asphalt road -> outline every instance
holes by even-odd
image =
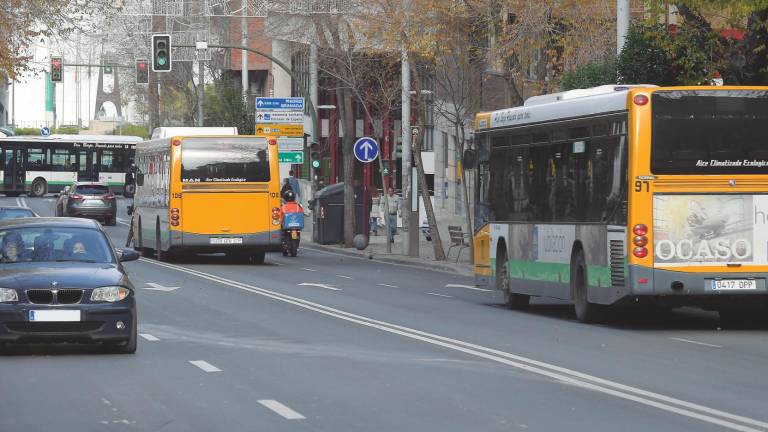
[[[145,259],[127,265],[137,290],[140,341],[137,355],[102,354],[96,347],[66,345],[17,347],[0,359],[0,431],[507,431],[511,430],[650,431],[768,430],[768,330],[720,330],[716,314],[686,310],[660,316],[620,311],[609,325],[585,325],[575,322],[570,305],[538,300],[527,313],[502,309],[498,293],[473,289],[470,278],[303,249],[295,259],[269,253],[266,265],[232,265],[222,256],[202,256],[188,262],[168,264]],[[118,227],[104,227],[117,247],[124,243],[127,233],[126,200],[120,200]],[[53,197],[20,199],[41,215],[53,215]],[[1,197],[0,204],[15,204],[17,199]]]

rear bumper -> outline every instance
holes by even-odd
[[[702,273],[684,272],[635,266],[628,266],[627,282],[629,289],[628,296],[641,302],[643,298],[654,298],[675,305],[695,305],[715,308],[730,304],[750,304],[759,305],[768,302],[768,274],[755,272],[731,273],[718,273],[708,272]],[[743,290],[716,290],[711,286],[714,279],[753,279],[755,283],[755,289]]]
[[[11,305],[7,304],[0,305],[0,342],[22,343],[27,342],[119,342],[128,340],[136,318],[135,300],[132,296],[123,301],[115,304],[89,304],[65,305],[53,307],[44,305],[22,304]],[[28,320],[29,310],[45,310],[48,309],[62,309],[71,310],[76,309],[81,311],[81,322],[32,322]],[[121,329],[117,329],[117,321],[122,321],[125,326]]]
[[[94,206],[67,205],[67,214],[70,216],[115,216],[117,211],[116,209],[116,205]]]
[[[229,234],[225,235],[217,234],[201,234],[178,231],[172,232],[172,247],[191,247],[197,250],[213,252],[241,249],[272,251],[279,251],[281,243],[281,231],[276,229],[275,231],[261,233],[245,234]],[[242,243],[231,243],[221,244],[213,243],[213,239],[242,239]]]

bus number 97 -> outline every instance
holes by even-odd
[[[649,192],[650,185],[649,181],[645,180],[641,181],[637,180],[634,185],[634,191],[637,192],[642,192],[644,186],[645,192]]]

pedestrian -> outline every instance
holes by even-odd
[[[288,178],[284,178],[283,185],[281,189],[280,194],[281,198],[285,197],[286,192],[291,191],[295,192],[291,186]]]
[[[394,242],[394,237],[397,232],[397,218],[400,205],[400,197],[395,194],[393,188],[389,186],[387,195],[381,200],[380,208],[381,214],[387,214],[387,220],[390,234],[391,234],[390,242]],[[389,213],[386,213],[387,209]]]
[[[301,202],[301,197],[300,184],[298,180],[295,176],[294,170],[290,170],[289,173],[288,181],[295,195],[295,201],[297,202]]]
[[[370,228],[374,235],[378,235],[379,219],[381,213],[380,210],[380,203],[381,201],[379,192],[376,187],[372,187],[370,191],[371,197],[371,208],[372,210],[370,216]],[[373,210],[373,209],[375,209],[375,214]]]

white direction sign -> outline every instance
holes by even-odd
[[[304,151],[304,138],[296,137],[278,137],[278,149],[280,152],[287,151]]]
[[[259,109],[256,114],[256,123],[267,123],[290,124],[304,124],[304,111],[271,111]]]
[[[361,162],[366,163],[372,162],[377,158],[379,153],[379,149],[378,144],[375,139],[368,137],[362,137],[357,140],[354,145],[353,149],[355,157]]]

